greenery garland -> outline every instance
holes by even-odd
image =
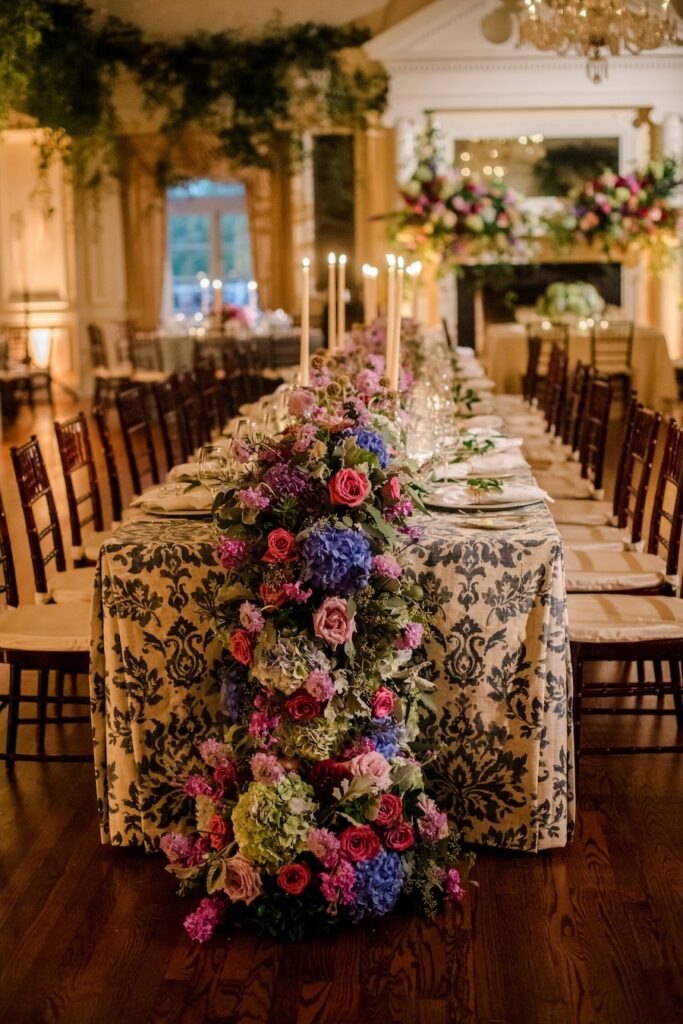
[[[191,129],[207,131],[216,138],[216,154],[240,166],[269,167],[272,140],[285,131],[296,144],[311,126],[361,126],[371,112],[381,113],[387,102],[388,78],[382,66],[365,58],[357,48],[369,38],[369,31],[356,26],[332,26],[310,22],[288,26],[272,22],[260,37],[248,38],[236,30],[197,34],[174,43],[147,41],[138,28],[112,16],[96,25],[93,10],[82,0],[15,0],[0,11],[0,32],[4,41],[0,64],[0,118],[12,110],[28,115],[47,130],[41,156],[45,165],[59,151],[81,185],[99,185],[103,170],[117,170],[116,137],[123,132],[114,94],[122,74],[127,74],[141,89],[149,115],[161,116],[161,132],[168,140],[168,151]],[[169,164],[168,153],[160,158],[160,170]]]

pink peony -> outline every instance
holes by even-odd
[[[327,597],[320,606],[313,614],[313,626],[315,635],[326,642],[334,649],[340,644],[344,644],[351,640],[356,628],[355,616],[348,617],[346,600],[338,597]]]
[[[236,495],[238,502],[245,507],[255,509],[263,509],[268,507],[270,503],[270,499],[267,495],[255,488],[246,488],[238,491]]]
[[[226,569],[232,569],[242,567],[250,561],[252,554],[251,545],[247,541],[224,537],[220,537],[216,549],[221,565]]]
[[[395,647],[400,650],[413,650],[420,646],[423,636],[423,627],[421,623],[414,622],[410,622],[405,628],[401,637],[397,639]]]
[[[388,761],[382,754],[376,751],[370,751],[353,757],[347,764],[353,775],[366,775],[372,778],[377,788],[381,790],[387,789],[391,784],[391,769]]]
[[[185,794],[192,797],[201,796],[211,796],[213,792],[211,785],[203,776],[196,774],[188,776],[183,788]]]
[[[215,767],[224,763],[230,761],[229,750],[225,744],[210,737],[199,745],[199,752],[202,759],[206,764]]]
[[[323,670],[317,669],[312,671],[304,682],[303,687],[309,694],[319,701],[328,701],[333,695],[335,691],[334,682],[328,673]]]
[[[402,575],[402,568],[394,556],[390,554],[374,556],[372,562],[373,570],[380,575],[388,578],[397,579]]]
[[[368,397],[372,397],[380,391],[379,376],[376,372],[370,369],[364,369],[357,374],[354,380],[354,384],[360,393]]]
[[[179,833],[168,833],[163,835],[160,841],[160,847],[163,852],[171,864],[185,864],[192,852],[193,848],[193,840]]]

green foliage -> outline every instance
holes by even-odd
[[[48,131],[41,158],[45,164],[58,151],[73,168],[83,184],[98,185],[102,166],[109,172],[116,169],[116,136],[121,129],[115,101],[115,86],[122,73],[128,73],[142,90],[148,112],[162,118],[161,131],[169,143],[155,170],[162,188],[171,181],[171,151],[191,128],[214,135],[217,154],[241,166],[269,166],[274,139],[284,135],[296,144],[302,133],[316,125],[361,125],[370,111],[381,112],[386,104],[388,77],[381,66],[365,59],[357,49],[370,34],[357,26],[333,26],[309,22],[286,27],[275,21],[259,37],[247,37],[236,31],[199,33],[175,43],[145,41],[139,29],[113,17],[95,25],[92,9],[82,0],[17,0],[0,14],[3,47],[0,56],[0,118],[11,108],[30,116]]]

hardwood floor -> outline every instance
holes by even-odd
[[[463,911],[444,914],[433,923],[401,916],[295,946],[266,942],[242,933],[200,948],[190,944],[181,925],[191,905],[174,896],[175,883],[158,858],[99,845],[91,766],[75,764],[18,764],[12,777],[0,766],[0,1024],[379,1024],[674,1024],[683,1018],[683,776],[680,757],[589,758],[583,765],[577,835],[569,848],[531,857],[480,851],[474,875],[478,883]],[[41,439],[56,492],[62,494],[49,410],[40,408],[34,424],[23,422],[6,434],[0,455],[0,483],[10,517],[24,600],[32,598],[29,560],[6,447],[34,429]],[[74,750],[87,747],[88,726],[67,726],[49,733],[52,746]],[[66,403],[55,410],[60,418],[74,411]],[[4,741],[4,715],[0,717],[0,744]]]

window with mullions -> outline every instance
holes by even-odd
[[[167,189],[169,257],[172,271],[174,310],[189,316],[201,309],[200,279],[204,274],[211,279],[220,278],[224,284],[224,302],[238,306],[247,305],[247,283],[253,276],[245,187],[238,182],[229,183],[200,179]]]

